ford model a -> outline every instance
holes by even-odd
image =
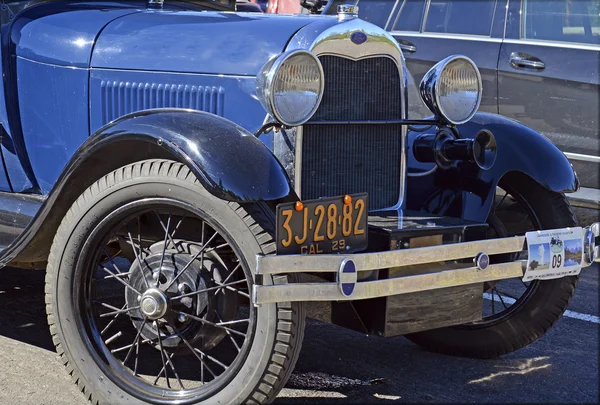
[[[579,188],[576,174],[562,153],[534,130],[496,115],[476,113],[482,93],[480,73],[470,60],[459,55],[442,60],[426,75],[417,93],[397,43],[384,31],[357,18],[355,7],[341,7],[338,16],[269,16],[234,13],[232,3],[226,0],[148,2],[37,1],[7,2],[2,19],[2,166],[0,172],[0,266],[46,269],[46,305],[51,333],[62,363],[86,397],[95,403],[266,403],[274,399],[292,371],[300,349],[306,314],[378,336],[404,335],[430,350],[481,358],[501,355],[533,342],[556,322],[572,297],[580,268],[589,266],[597,255],[598,225],[580,229],[564,195]],[[421,99],[434,116],[419,115]]]

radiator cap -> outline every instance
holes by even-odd
[[[350,4],[343,4],[337,6],[337,10],[338,18],[341,20],[346,20],[356,18],[358,17],[358,13],[359,9],[358,6]]]

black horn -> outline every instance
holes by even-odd
[[[454,133],[446,129],[442,129],[434,135],[430,134],[422,135],[416,138],[412,148],[416,159],[421,162],[435,162],[441,169],[449,169],[455,161],[467,161],[475,163],[478,167],[484,170],[490,169],[495,162],[497,154],[497,146],[495,138],[491,132],[487,130],[482,130],[472,139],[456,139]]]

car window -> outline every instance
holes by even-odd
[[[379,27],[386,28],[385,26],[389,18],[393,8],[395,4],[395,1],[387,0],[374,0],[366,2],[359,2],[359,17],[366,21],[379,26]]]
[[[523,9],[524,13],[522,32],[522,38],[543,40],[572,42],[590,44],[600,44],[600,0],[525,0]]]
[[[496,0],[479,0],[475,1],[467,0],[431,0],[426,19],[425,31],[429,32],[459,34],[490,36]]]
[[[425,0],[404,0],[400,8],[400,11],[396,19],[393,29],[395,31],[420,31],[423,16],[425,7]]]

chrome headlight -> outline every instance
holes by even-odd
[[[421,82],[420,87],[421,96],[428,107],[435,115],[442,118],[448,122],[457,125],[462,124],[470,120],[478,110],[482,95],[482,83],[479,70],[471,59],[461,55],[455,55],[442,60],[429,70]]]
[[[301,50],[293,50],[285,53],[271,60],[262,68],[257,77],[257,91],[258,97],[267,112],[283,125],[290,126],[298,126],[309,120],[316,111],[321,101],[324,87],[324,75],[321,63],[312,52]]]

